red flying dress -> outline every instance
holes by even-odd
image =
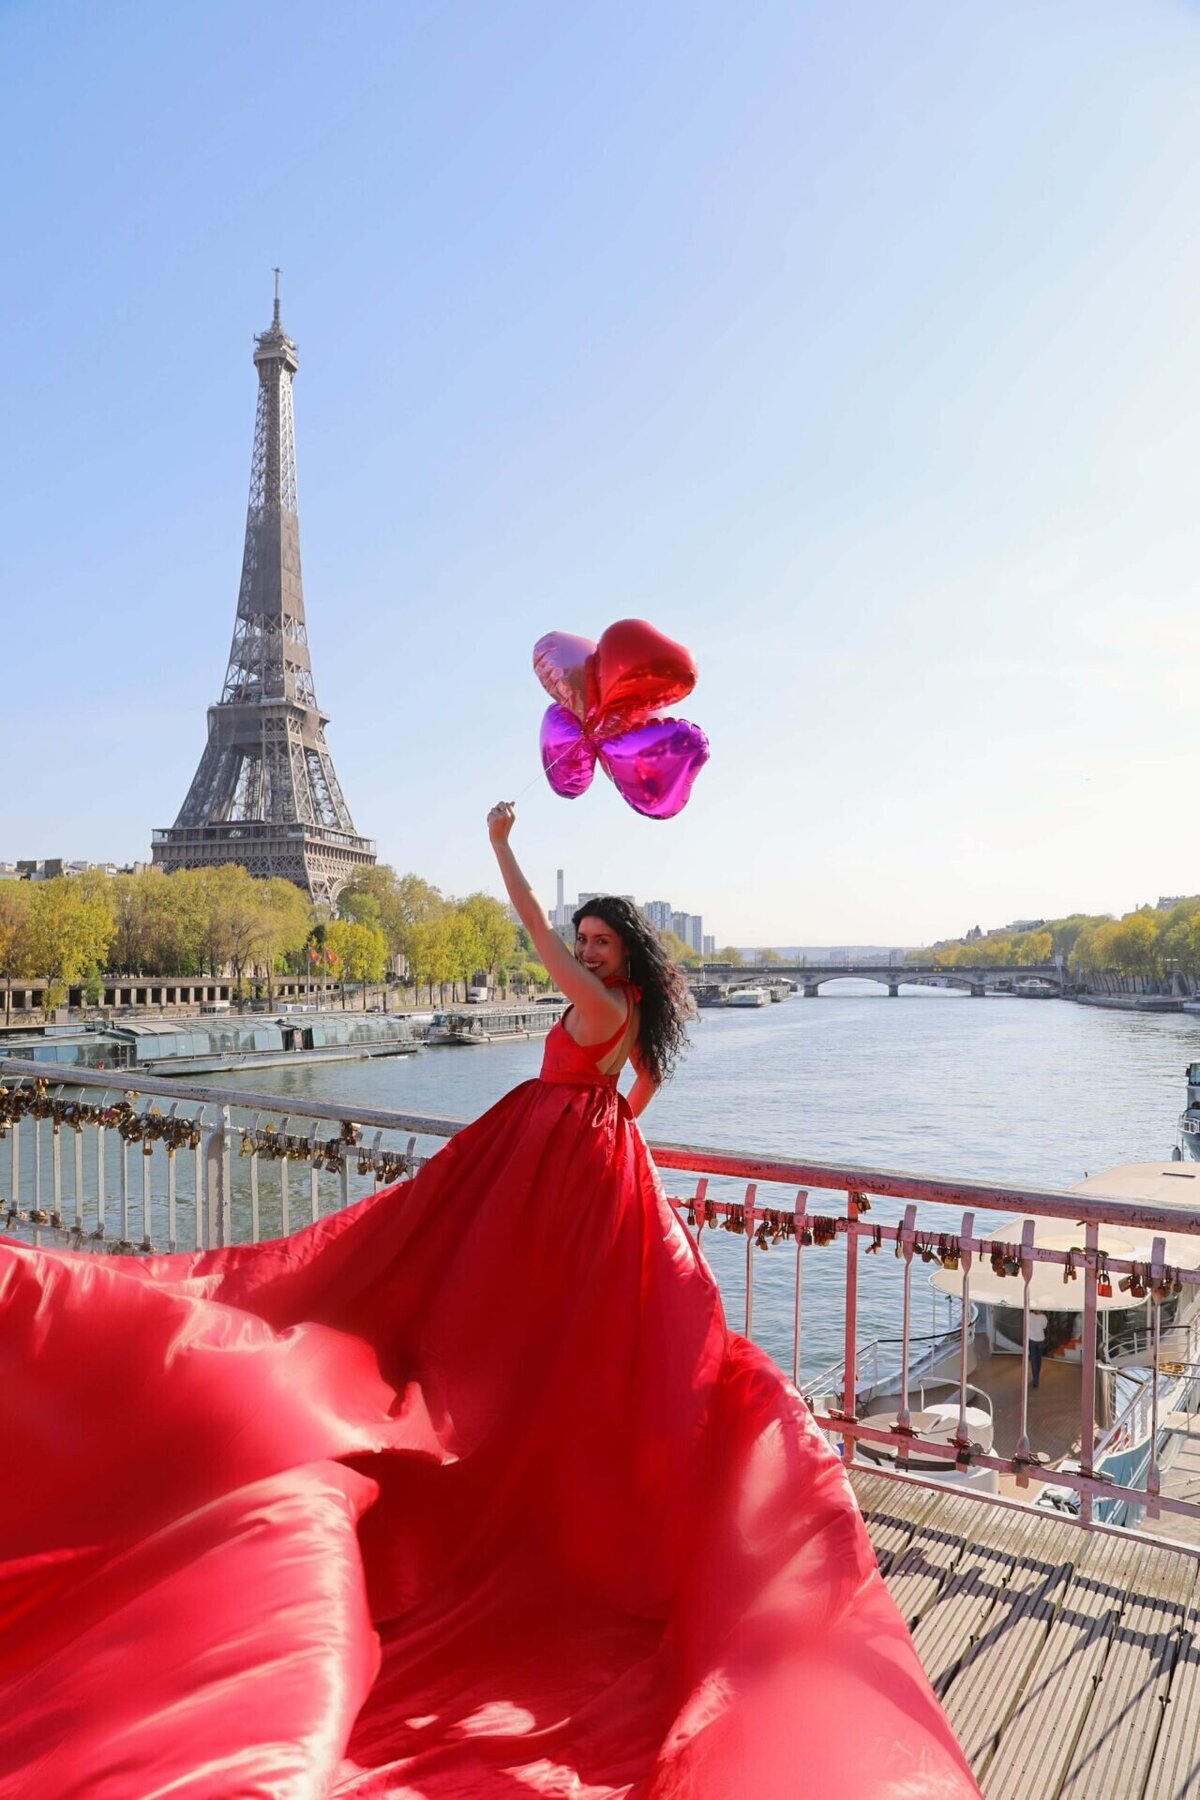
[[[882,1581],[843,1469],[770,1359],[727,1329],[716,1285],[665,1197],[641,1135],[604,1064],[624,1036],[584,1049],[558,1023],[547,1040],[543,1070],[453,1139],[414,1177],[284,1240],[199,1254],[134,1260],[0,1246],[0,1407],[4,1508],[0,1590],[0,1800],[532,1800],[964,1800],[979,1793]]]

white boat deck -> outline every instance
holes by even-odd
[[[1194,1413],[1177,1412],[1167,1415],[1163,1423],[1173,1432],[1161,1479],[1161,1493],[1170,1497],[1200,1503],[1200,1417]],[[1164,1514],[1157,1520],[1143,1519],[1142,1529],[1154,1538],[1200,1547],[1200,1520],[1175,1514]]]
[[[918,1652],[989,1800],[1190,1800],[1200,1794],[1200,1561],[1180,1548],[1120,1534],[1088,1532],[1065,1520],[854,1470],[851,1477],[889,1587],[912,1631]]]

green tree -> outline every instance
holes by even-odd
[[[270,878],[260,884],[260,932],[257,955],[266,974],[269,1000],[273,999],[275,974],[286,958],[295,967],[303,968],[303,955],[314,921],[313,907],[307,895],[291,882],[281,878]]]
[[[62,876],[33,885],[30,907],[26,972],[68,986],[78,982],[89,965],[106,961],[116,926],[106,877],[88,875]]]
[[[363,1009],[367,1006],[368,985],[382,981],[386,973],[388,951],[386,936],[380,926],[340,920],[331,922],[327,928],[326,943],[336,958],[343,986],[346,980],[361,983]]]
[[[1118,971],[1128,976],[1156,979],[1162,975],[1162,957],[1159,938],[1159,924],[1161,916],[1149,908],[1144,908],[1123,917],[1113,934],[1112,945]]]
[[[1070,967],[1086,974],[1117,971],[1115,940],[1120,925],[1111,919],[1099,919],[1085,926],[1077,936],[1070,960]]]
[[[456,986],[459,979],[468,984],[473,975],[485,967],[483,940],[474,916],[465,903],[452,904],[446,919],[447,951],[451,982],[455,984],[454,998],[457,998]]]
[[[397,964],[412,963],[413,931],[428,925],[444,911],[447,903],[438,889],[412,872],[399,877],[389,865],[377,865],[361,872],[341,896],[338,907],[346,916],[367,923],[378,923],[385,935],[389,955]],[[364,899],[378,907],[377,921],[360,908]]]
[[[431,1003],[435,984],[444,990],[444,984],[452,978],[453,957],[447,916],[445,910],[439,915],[408,928],[406,957],[415,988],[426,984]]]
[[[226,963],[232,968],[239,1002],[243,999],[245,978],[248,969],[262,955],[266,939],[266,913],[261,892],[263,884],[255,880],[243,866],[236,864],[227,864],[206,873],[205,893],[206,911],[204,936],[213,974],[217,975]]]
[[[518,952],[517,928],[506,906],[494,897],[481,893],[474,893],[461,902],[462,909],[474,927],[478,942],[479,968],[487,973],[493,985],[499,976],[505,976],[516,960]]]
[[[125,974],[145,971],[152,966],[150,923],[147,902],[147,880],[141,875],[116,876],[112,881],[110,890],[114,923],[114,932],[110,951],[114,968]]]
[[[374,893],[364,890],[347,889],[343,891],[338,903],[338,910],[342,919],[382,930],[382,915],[380,902]]]
[[[1160,936],[1160,948],[1164,966],[1172,965],[1186,975],[1194,977],[1200,972],[1200,899],[1190,899],[1174,907],[1162,920]]]
[[[743,967],[743,958],[740,950],[733,946],[727,946],[717,952],[715,960],[734,967]]]
[[[32,908],[32,884],[4,879],[0,884],[0,973],[8,977],[24,972],[29,962],[30,946],[30,924]]]

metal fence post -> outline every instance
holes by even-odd
[[[1099,1242],[1099,1225],[1092,1222],[1086,1225],[1085,1246],[1085,1280],[1083,1334],[1081,1351],[1082,1357],[1080,1454],[1081,1472],[1090,1479],[1094,1477],[1093,1461],[1095,1441]],[[1086,1527],[1093,1523],[1094,1498],[1090,1491],[1085,1490],[1080,1493],[1080,1523]]]
[[[231,1168],[228,1141],[229,1107],[220,1107],[217,1121],[208,1133],[205,1145],[205,1178],[207,1229],[207,1248],[223,1247],[231,1243]]]
[[[858,1263],[860,1195],[851,1191],[847,1198],[847,1250],[844,1349],[844,1378],[842,1412],[846,1421],[855,1422],[857,1415],[857,1368],[856,1364]],[[856,1440],[853,1432],[843,1435],[845,1463],[852,1464],[855,1459]]]

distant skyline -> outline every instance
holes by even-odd
[[[299,347],[296,412],[304,576],[317,692],[351,814],[385,860],[456,893],[498,886],[483,823],[489,804],[522,791],[514,845],[548,906],[558,866],[618,892],[680,896],[731,944],[918,944],[1013,918],[1123,910],[1198,886],[1186,803],[1197,781],[1200,528],[1200,248],[1191,229],[1200,181],[1200,8],[1178,3],[839,8],[773,0],[734,15],[713,0],[589,9],[526,4],[138,7],[0,7],[0,140],[9,168],[10,277],[0,292],[0,596],[5,624],[5,856],[149,860],[151,830],[175,820],[219,694],[235,614],[254,414],[253,334],[270,320],[273,265],[283,267],[283,321]],[[533,641],[550,628],[593,636],[619,616],[644,616],[693,648],[702,679],[683,711],[709,732],[714,752],[682,817],[657,825],[632,814],[605,780],[572,804],[554,799],[538,775]]]

